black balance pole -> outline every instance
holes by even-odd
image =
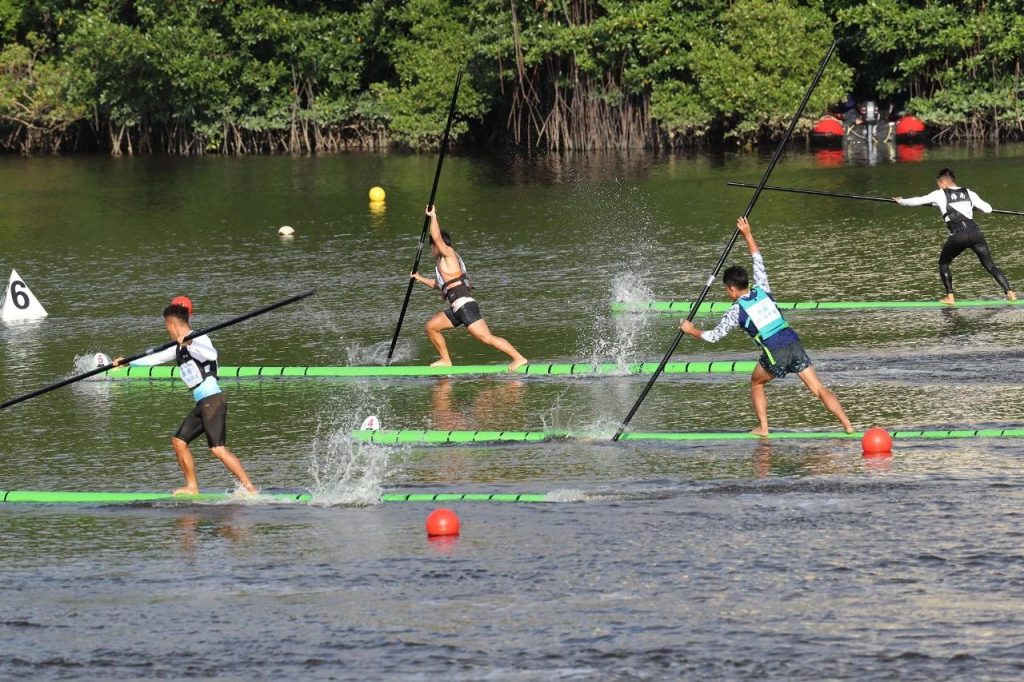
[[[236,324],[298,301],[315,294],[315,288],[267,306],[242,315],[200,331],[194,331],[185,337],[186,341]],[[71,377],[9,400],[0,405],[1,410],[13,405],[110,370],[116,367],[112,364],[107,364],[81,374]],[[177,345],[177,341],[170,341],[160,346],[148,349],[140,353],[124,358],[124,364],[162,351],[173,346]]]
[[[819,190],[796,188],[790,188],[777,186],[765,185],[763,189],[768,190],[801,194],[870,201],[889,203],[895,203],[895,199],[891,198],[866,195],[832,192]],[[993,209],[991,213],[996,213],[1009,215],[1024,216],[1024,211],[1015,211],[1009,210]],[[749,183],[734,182],[730,181],[726,185],[735,187],[756,188],[756,185]]]
[[[428,205],[433,207],[435,199],[443,164],[449,143],[450,132],[456,108],[457,99],[463,73],[460,69],[457,76],[452,96],[446,125],[440,146],[439,156],[429,200]],[[416,279],[410,277],[400,314],[384,365],[389,365],[392,359]],[[411,272],[416,273],[418,269],[430,223],[430,217],[425,215],[418,248]]]
[[[822,60],[814,77],[775,152],[744,212],[742,217],[749,217],[771,173],[778,161],[827,65],[837,46],[837,41],[833,41]],[[652,376],[613,437],[612,441],[618,441],[682,340],[684,333],[680,330]],[[691,322],[715,281],[723,265],[741,232],[736,228],[714,268],[697,300],[693,303],[686,319]]]

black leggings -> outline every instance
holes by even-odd
[[[949,236],[941,251],[939,259],[939,274],[947,294],[953,294],[953,286],[950,265],[955,258],[968,248],[974,251],[983,267],[988,271],[1002,288],[1005,294],[1011,288],[1006,278],[993,261],[986,241],[980,229],[976,225],[953,233]]]
[[[223,393],[217,393],[200,400],[193,409],[185,418],[174,437],[189,443],[202,433],[206,433],[207,443],[210,448],[226,445],[226,422],[227,404]]]

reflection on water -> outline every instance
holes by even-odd
[[[234,509],[228,508],[214,513],[207,512],[203,514],[184,512],[176,516],[174,521],[178,534],[182,553],[195,556],[201,550],[208,550],[203,545],[212,540],[226,540],[232,543],[240,543],[249,539],[250,529],[244,526]]]
[[[431,408],[430,421],[433,429],[450,430],[478,429],[480,424],[494,423],[520,404],[524,397],[526,389],[524,381],[512,380],[498,382],[478,388],[472,396],[460,397],[457,403],[453,396],[456,382],[449,378],[441,378],[436,381],[431,389]]]

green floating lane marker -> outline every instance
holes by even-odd
[[[408,429],[404,430],[358,430],[351,432],[354,439],[365,443],[396,445],[408,444],[423,445],[474,444],[490,444],[510,442],[541,442],[564,439],[572,439],[610,442],[610,436],[578,433],[567,431],[449,431]],[[758,441],[767,438],[746,432],[725,432],[629,432],[622,434],[620,441],[731,441],[735,440]],[[889,431],[894,440],[948,439],[979,438],[1024,438],[1024,428],[1002,429]],[[766,440],[857,440],[863,437],[863,431],[849,434],[839,431],[773,431]]]
[[[253,497],[238,497],[226,492],[210,493],[201,493],[194,495],[176,495],[166,492],[43,491],[21,490],[0,491],[0,502],[7,503],[66,504],[125,504],[145,502],[212,503],[236,501],[240,503],[309,503],[313,497],[307,493],[266,493]]]
[[[1001,307],[1020,305],[1022,301],[1008,301],[1004,299],[988,299],[984,300],[958,300],[955,306],[950,306],[934,301],[867,301],[837,302],[813,301],[791,302],[775,302],[780,309],[792,311],[815,310],[859,310],[882,309],[941,309],[964,308]],[[693,302],[685,301],[659,301],[628,303],[616,301],[611,303],[611,311],[623,313],[641,313],[650,312],[680,314],[688,314]],[[731,307],[732,301],[702,302],[697,313],[723,313]]]
[[[333,366],[311,367],[249,366],[236,367],[224,366],[218,368],[219,378],[245,379],[306,377],[311,378],[381,378],[510,375],[505,364],[469,365],[449,367],[413,366]],[[615,363],[530,363],[518,369],[515,375],[544,376],[580,376],[652,374],[659,364],[655,362],[628,363],[624,368]],[[664,371],[669,374],[730,373],[747,373],[753,371],[756,361],[669,362]],[[120,368],[105,373],[110,379],[139,379],[162,380],[179,378],[177,366],[158,365]]]
[[[117,505],[160,502],[184,504],[207,503],[233,503],[245,504],[276,503],[309,504],[315,501],[311,493],[267,493],[252,497],[238,497],[230,493],[202,493],[195,495],[174,495],[163,492],[131,492],[0,490],[0,504],[78,504]],[[487,502],[510,503],[538,503],[555,502],[545,493],[487,492],[477,493],[407,493],[394,492],[381,494],[380,501],[384,503],[417,502]]]

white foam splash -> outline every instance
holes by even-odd
[[[626,373],[631,362],[637,361],[637,351],[644,333],[651,322],[651,316],[640,314],[600,314],[595,316],[591,330],[581,333],[581,337],[590,339],[581,347],[582,355],[591,362],[612,362],[616,364],[619,373]],[[611,282],[610,300],[600,302],[604,311],[611,302],[639,304],[653,300],[654,293],[646,283],[649,275],[640,263],[634,263],[617,275]]]
[[[81,355],[74,355],[73,365],[75,374],[81,374],[93,370],[97,368],[96,357],[100,352],[91,352]],[[87,379],[84,381],[99,381],[108,380],[107,376],[101,374]]]
[[[350,399],[342,409],[330,405],[327,413],[322,415],[312,447],[309,468],[312,484],[313,504],[328,506],[341,505],[367,506],[379,504],[385,480],[391,472],[389,468],[390,457],[398,448],[354,440],[350,433],[359,426],[368,414],[378,414],[382,423],[387,424],[389,420],[389,411],[386,404],[379,404],[379,396],[374,396],[369,386],[360,386],[354,399]]]
[[[612,280],[612,287],[611,294],[613,302],[619,302],[631,306],[636,306],[654,301],[654,292],[645,282],[649,277],[649,272],[640,272],[636,270],[627,270],[622,272]]]
[[[553,502],[583,502],[588,499],[584,491],[577,489],[560,489],[548,492],[545,496],[546,501]]]
[[[316,441],[310,460],[311,488],[314,504],[328,506],[345,505],[366,506],[379,504],[383,489],[383,483],[388,473],[388,462],[391,449],[386,446],[355,441],[351,436],[352,425],[347,425],[335,431],[330,437]]]
[[[390,346],[390,341],[382,341],[366,346],[356,343],[349,344],[345,349],[349,366],[378,365],[384,365],[387,361],[387,353]],[[412,348],[398,344],[392,359],[392,365],[398,361],[408,360],[412,355]]]

